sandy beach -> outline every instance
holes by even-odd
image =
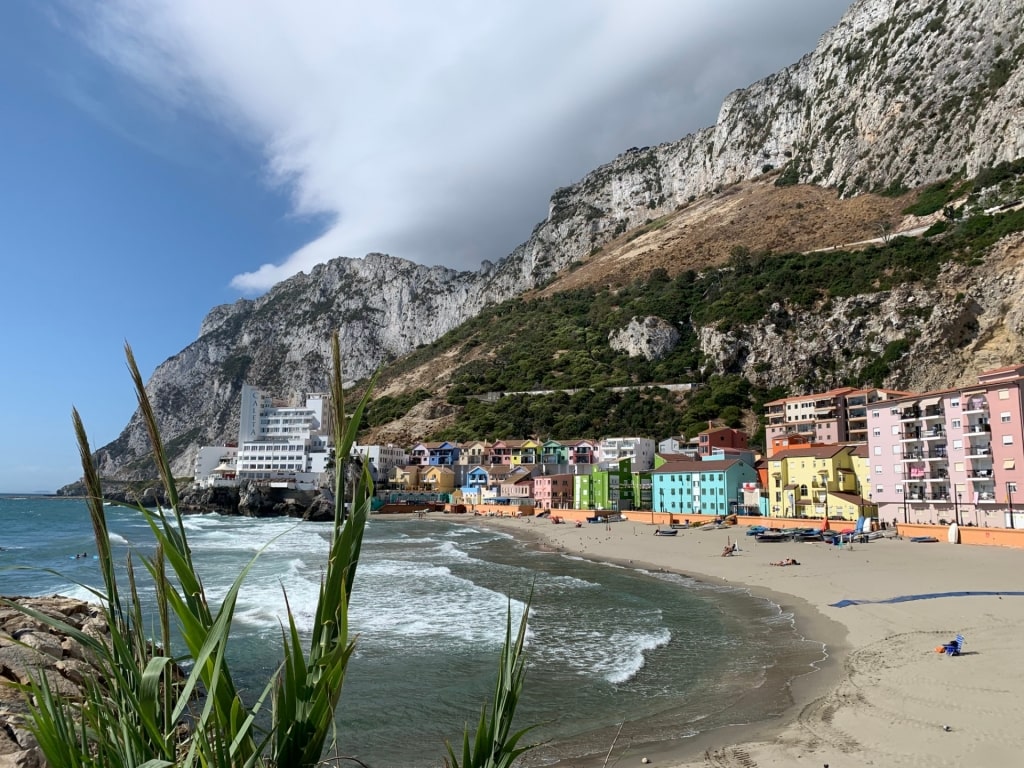
[[[499,527],[517,536],[569,554],[642,568],[680,572],[699,579],[745,587],[754,595],[767,597],[795,616],[796,626],[805,637],[825,644],[829,657],[819,670],[797,679],[791,687],[793,704],[782,719],[718,730],[696,738],[632,750],[623,744],[614,749],[606,765],[648,764],[668,768],[717,767],[768,768],[799,766],[917,768],[1017,765],[1024,753],[1024,730],[1020,726],[1024,688],[1024,667],[1017,655],[1024,649],[1024,551],[1005,548],[912,542],[901,539],[883,539],[841,548],[820,543],[758,543],[741,528],[714,530],[686,529],[671,537],[654,536],[654,527],[639,520],[577,527],[542,520],[443,515],[446,520]],[[965,652],[956,658],[936,653],[935,648],[960,633],[965,637]],[[732,557],[720,556],[729,539],[741,547]],[[769,564],[792,556],[800,565],[780,567]],[[594,761],[566,765],[595,765]]]

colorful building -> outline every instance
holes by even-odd
[[[863,447],[854,445],[825,445],[789,448],[767,458],[767,493],[770,515],[779,517],[838,518],[854,520],[860,517],[875,515],[875,504],[866,492],[863,478],[865,457]]]
[[[711,455],[714,449],[723,449],[727,448],[741,450],[746,449],[748,445],[748,438],[745,432],[728,427],[722,426],[717,427],[710,424],[708,428],[697,434],[698,455],[702,457]]]
[[[540,452],[540,459],[539,463],[543,464],[562,465],[566,465],[570,463],[569,458],[569,447],[557,440],[549,439],[542,444]]]
[[[736,511],[743,503],[743,484],[758,484],[757,472],[750,463],[734,458],[724,458],[719,454],[702,460],[686,459],[668,462],[651,472],[652,508],[656,511],[674,514],[702,514],[723,516]]]
[[[941,521],[992,527],[1024,527],[1024,497],[1017,489],[1024,486],[1024,435],[1022,431],[1022,386],[1024,366],[1011,366],[982,373],[977,385],[903,397],[885,407],[871,409],[869,442],[873,499],[879,504],[882,519],[910,522],[937,523]]]
[[[486,441],[475,441],[461,447],[458,460],[459,465],[476,466],[485,464],[491,448],[490,443]]]
[[[840,387],[827,392],[796,396],[771,401],[765,405],[766,456],[771,456],[775,449],[776,439],[790,435],[797,435],[805,439],[808,443],[830,445],[846,442],[866,441],[868,428],[867,421],[868,410],[875,404],[903,396],[908,393],[881,389],[857,389],[850,387]]]
[[[533,497],[538,508],[551,509],[559,509],[572,508],[574,499],[574,474],[560,474],[548,475],[542,474],[533,478]]]
[[[446,466],[431,466],[421,471],[420,484],[424,490],[434,493],[449,493],[453,490],[455,486],[453,470]]]
[[[593,510],[612,510],[610,491],[611,474],[615,474],[617,479],[617,473],[611,473],[607,470],[601,469],[595,469],[592,473],[573,476],[573,489],[574,507],[578,509]]]

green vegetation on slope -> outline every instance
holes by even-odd
[[[944,263],[954,260],[973,265],[1001,237],[1024,230],[1024,210],[946,221],[941,237],[899,238],[864,249],[775,254],[753,252],[738,246],[725,267],[700,273],[688,271],[671,278],[663,269],[615,289],[579,289],[541,298],[517,298],[484,310],[480,315],[397,363],[389,372],[412,369],[462,344],[467,358],[452,373],[448,402],[465,407],[457,426],[431,438],[457,439],[543,435],[562,437],[613,434],[659,434],[697,431],[711,418],[733,421],[764,396],[748,384],[726,403],[714,398],[705,409],[702,388],[688,397],[681,417],[672,397],[663,391],[622,394],[605,392],[607,387],[677,382],[707,383],[695,328],[714,327],[726,333],[769,320],[784,329],[792,311],[814,310],[832,299],[888,290],[907,282],[930,288]],[[656,316],[673,324],[682,336],[678,347],[663,360],[649,361],[609,349],[609,334],[624,327],[632,317]],[[879,385],[914,339],[895,340],[880,359],[868,365],[850,384]],[[474,396],[490,393],[587,389],[582,394],[503,398],[493,403],[478,402]],[[928,206],[944,203],[949,189],[965,190],[954,180],[935,193]],[[992,171],[999,184],[1009,179]]]

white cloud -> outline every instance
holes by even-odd
[[[296,214],[323,216],[329,223],[321,237],[281,260],[235,277],[232,284],[246,293],[261,292],[280,280],[337,256],[359,257],[371,251],[463,268],[506,255],[544,214],[549,193],[631,146],[675,139],[711,123],[725,94],[801,57],[842,13],[846,0],[720,0],[712,6],[699,0],[519,0],[504,2],[382,0],[372,3],[325,0],[169,0],[144,2],[109,0],[82,16],[92,47],[176,108],[208,116],[264,150],[269,182],[288,186]]]

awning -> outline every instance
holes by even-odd
[[[961,392],[961,397],[966,398],[974,396],[981,396],[985,395],[986,391],[985,389],[981,389],[977,390],[969,390]]]
[[[789,484],[785,486],[784,487],[785,490],[791,490],[796,489],[800,486],[796,484]]]
[[[926,398],[920,401],[919,402],[919,406],[923,408],[936,405],[937,405],[942,397],[936,397]]]

